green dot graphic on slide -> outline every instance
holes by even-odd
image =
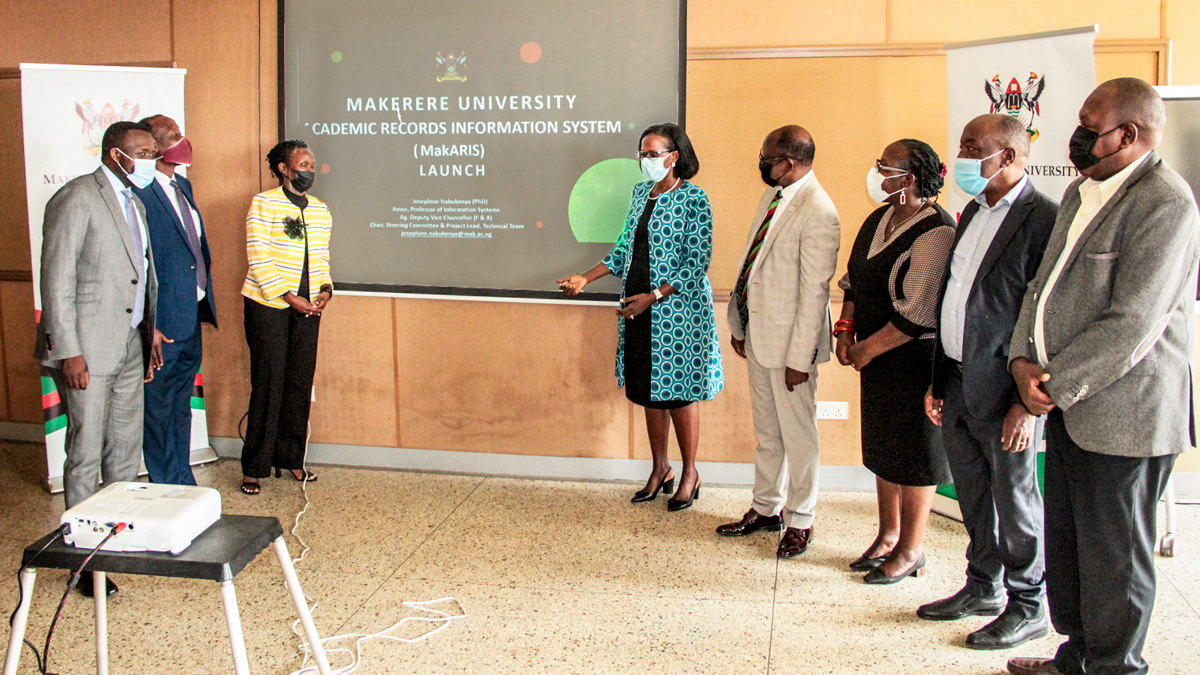
[[[628,125],[631,130],[635,128],[635,124],[631,122]]]
[[[331,55],[331,60],[335,63],[339,63],[342,61],[343,55],[340,51],[333,51]]]
[[[617,241],[624,227],[631,201],[631,192],[634,185],[644,180],[637,161],[630,158],[614,158],[599,162],[588,169],[580,176],[571,191],[568,208],[570,226],[575,237],[580,243],[613,243]]]

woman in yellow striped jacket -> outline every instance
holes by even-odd
[[[252,495],[261,492],[260,479],[268,476],[273,466],[278,478],[286,470],[298,481],[317,480],[304,466],[311,389],[315,370],[320,319],[333,294],[328,252],[333,220],[326,204],[307,194],[315,180],[315,157],[302,140],[285,140],[274,147],[266,157],[271,170],[280,181],[280,187],[254,196],[247,218],[247,253],[249,268],[243,288],[245,332],[250,351],[252,391],[242,457],[243,475],[242,492]]]

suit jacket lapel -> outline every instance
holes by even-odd
[[[176,227],[177,233],[182,237],[185,244],[190,248],[190,241],[183,224],[178,215],[173,204],[165,191],[156,179],[151,185],[151,190],[167,213]],[[181,209],[188,206],[181,205]]]
[[[121,237],[131,262],[136,265],[138,261],[124,210],[120,204],[119,197],[113,189],[111,183],[101,167],[93,174],[102,197],[106,203],[113,218],[113,223],[116,227]]]
[[[1130,187],[1135,184],[1162,161],[1153,150],[1143,162],[1125,181],[1092,219],[1078,238],[1072,250],[1068,252],[1068,257],[1063,266],[1064,272],[1072,266],[1087,240],[1099,227],[1118,204],[1124,197]]]
[[[1030,181],[1026,185],[1010,208],[988,247],[975,278],[974,285],[978,286],[980,280],[984,278],[996,263],[1012,238],[1024,225],[1025,220],[1033,205],[1033,199],[1036,189]]]
[[[777,211],[760,250],[758,254],[759,259],[766,255],[773,243],[779,236],[781,231],[794,219],[798,217],[801,212],[800,208],[811,193],[816,182],[816,176],[812,175],[806,183],[797,192],[789,202],[782,213]]]

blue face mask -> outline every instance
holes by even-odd
[[[146,188],[153,182],[155,175],[157,158],[142,159],[130,157],[118,148],[118,151],[124,156],[134,162],[134,172],[125,172],[129,180],[133,186],[142,189]],[[120,168],[124,171],[124,167]]]
[[[972,196],[976,196],[983,192],[990,180],[999,173],[1000,168],[990,176],[986,178],[981,175],[981,165],[983,161],[1002,153],[1004,149],[982,159],[957,158],[955,162],[955,180],[960,189]]]

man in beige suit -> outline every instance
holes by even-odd
[[[760,155],[759,170],[769,189],[764,192],[749,232],[749,238],[729,308],[733,350],[747,360],[756,438],[756,478],[752,506],[740,520],[716,528],[723,536],[744,536],[760,530],[777,531],[786,528],[776,554],[785,559],[804,553],[810,541],[817,493],[820,446],[816,423],[817,366],[830,358],[829,284],[836,267],[841,232],[835,207],[811,170],[815,147],[809,132],[795,125],[779,128],[766,137]]]

